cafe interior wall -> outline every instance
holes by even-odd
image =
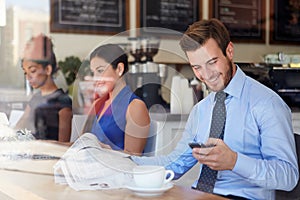
[[[128,42],[126,37],[110,36],[98,35],[76,34],[72,34],[50,33],[55,40],[56,46],[56,51],[59,58],[63,58],[71,55],[75,55],[84,58],[87,56],[90,51],[98,45],[108,40],[112,42],[121,43]],[[275,53],[282,52],[288,54],[300,54],[300,47],[295,45],[284,45],[286,44],[279,45],[269,44],[269,18],[266,19],[266,43],[234,43],[235,47],[235,62],[252,62],[256,63],[263,62],[264,55],[271,53]],[[161,51],[154,57],[154,61],[158,62],[169,63],[187,63],[186,59],[178,44],[178,40],[166,39],[163,38],[161,41],[161,46],[159,47],[167,51]],[[130,0],[130,29],[133,30],[136,26],[136,0]],[[202,0],[203,5],[202,16],[205,19],[207,19],[209,15],[208,10],[208,4],[209,0]],[[270,0],[266,0],[266,16],[269,16],[269,9]]]
[[[69,56],[76,56],[84,60],[92,50],[100,44],[108,42],[119,43],[124,43],[128,42],[127,37],[129,36],[104,35],[61,33],[48,33],[53,39],[57,60],[63,60]],[[266,22],[266,43],[234,43],[235,47],[235,62],[251,62],[256,63],[263,62],[263,56],[266,54],[281,52],[288,54],[300,54],[300,47],[295,45],[279,45],[269,44],[269,20],[267,17]],[[160,63],[187,63],[187,61],[184,54],[179,47],[178,40],[162,38],[160,46],[161,51],[154,57],[154,61]],[[130,0],[130,26],[129,35],[134,37],[134,32],[136,25],[136,0]],[[202,0],[203,5],[202,18],[207,19],[209,15],[208,11],[209,5],[209,0]],[[266,16],[269,16],[269,12],[270,0],[266,0]],[[6,75],[2,74],[0,78]]]

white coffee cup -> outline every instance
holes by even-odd
[[[159,188],[163,187],[163,185],[170,182],[174,177],[174,172],[171,170],[166,170],[163,166],[145,165],[139,165],[141,166],[136,166],[133,170],[133,178],[136,186],[142,188]]]

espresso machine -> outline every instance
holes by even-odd
[[[167,103],[163,99],[161,95],[161,91],[162,83],[166,77],[167,73],[167,66],[164,64],[158,64],[153,61],[153,57],[158,53],[160,43],[160,39],[155,37],[129,37],[128,40],[127,53],[134,58],[129,64],[129,71],[126,78],[128,84],[137,96],[138,96],[144,101],[148,108],[152,107],[154,105],[158,104],[164,107],[168,107]]]

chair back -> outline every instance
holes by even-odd
[[[72,120],[72,128],[70,142],[74,142],[81,134],[85,123],[87,119],[87,115],[75,114],[74,113]]]
[[[144,151],[143,155],[146,156],[154,156],[155,154],[156,149],[157,131],[157,126],[156,122],[151,120],[150,125],[149,134],[146,145],[144,149]]]
[[[300,182],[298,179],[298,182],[294,189],[291,191],[285,191],[277,190],[276,193],[276,200],[293,200],[300,199]],[[298,162],[298,171],[300,168],[300,133],[294,133],[295,140],[296,146],[296,150]]]

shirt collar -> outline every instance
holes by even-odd
[[[235,74],[232,78],[228,85],[227,86],[224,90],[228,95],[233,96],[239,98],[240,98],[242,91],[246,78],[246,76],[244,72],[236,65],[237,69],[236,73]]]
[[[224,90],[224,91],[227,95],[228,96],[232,96],[238,98],[240,98],[242,91],[243,88],[246,80],[246,75],[236,64],[237,70],[235,74],[232,78],[228,85],[227,86]],[[215,98],[216,92],[211,92],[211,94],[209,97],[212,102],[216,101],[215,100]]]

